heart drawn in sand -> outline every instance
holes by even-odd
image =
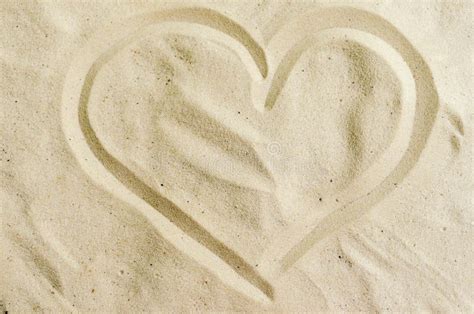
[[[379,16],[352,8],[334,8],[322,9],[301,17],[285,26],[265,44],[259,44],[254,36],[234,21],[212,10],[193,8],[158,12],[135,18],[112,26],[98,33],[78,55],[67,74],[63,96],[63,129],[71,148],[84,170],[99,184],[116,196],[138,209],[157,229],[172,244],[206,267],[227,284],[249,297],[264,301],[271,301],[273,294],[271,280],[289,268],[317,242],[367,212],[370,207],[382,199],[398,185],[417,162],[430,134],[438,108],[438,98],[429,68],[418,53],[396,28]],[[309,49],[316,49],[346,42],[379,57],[397,80],[399,106],[398,121],[393,135],[377,157],[349,180],[344,181],[340,188],[323,197],[311,189],[311,183],[304,182],[312,166],[303,163],[310,159],[311,149],[305,150],[305,146],[311,145],[311,131],[295,129],[291,138],[289,130],[276,140],[266,135],[259,138],[269,155],[283,155],[289,150],[285,145],[291,142],[309,155],[290,157],[290,163],[303,164],[307,168],[301,172],[294,168],[294,184],[288,181],[287,158],[273,160],[271,164],[275,169],[287,169],[282,172],[274,171],[284,190],[297,195],[289,202],[281,201],[283,210],[291,208],[282,214],[286,223],[276,231],[257,260],[248,260],[237,250],[218,238],[202,223],[177,203],[149,184],[106,147],[91,122],[89,106],[92,89],[101,70],[112,58],[152,28],[159,34],[177,33],[222,43],[237,54],[251,78],[251,101],[257,113],[264,117],[278,114],[282,110],[278,103],[301,56]],[[248,181],[240,180],[238,170],[233,179],[235,184],[248,185],[252,188],[271,190],[276,187],[266,187],[266,180]],[[373,89],[382,78],[378,78],[366,85]],[[294,138],[301,135],[304,140],[296,145]],[[302,110],[301,120],[311,112]],[[192,148],[188,158],[195,158]],[[375,101],[364,97],[361,102]],[[296,185],[294,192],[288,187]],[[323,71],[321,75],[332,74]]]

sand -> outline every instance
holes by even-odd
[[[0,4],[1,197],[0,310],[14,313],[37,312],[431,312],[470,313],[474,302],[471,130],[472,50],[472,5],[469,1],[283,2],[274,1],[196,2],[106,1],[102,2],[52,1],[31,2],[5,1]]]

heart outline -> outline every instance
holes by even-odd
[[[339,204],[333,200],[333,206],[330,215],[325,216],[321,223],[323,227],[312,226],[306,227],[302,223],[293,227],[294,232],[300,235],[295,245],[287,252],[281,256],[268,257],[269,260],[280,260],[281,271],[285,271],[307,252],[317,242],[341,226],[360,217],[367,212],[369,208],[381,200],[395,188],[402,181],[417,162],[426,145],[439,109],[439,99],[430,69],[419,53],[412,45],[391,23],[372,13],[349,7],[335,7],[333,8],[324,8],[299,17],[293,21],[293,25],[285,25],[284,29],[278,31],[268,46],[270,50],[280,46],[286,41],[298,42],[297,29],[302,34],[314,32],[317,24],[314,17],[319,12],[325,21],[319,22],[326,25],[320,26],[319,31],[338,27],[355,29],[364,31],[377,37],[393,47],[403,59],[411,72],[414,79],[416,91],[416,104],[413,128],[409,142],[405,152],[396,166],[378,185],[363,195],[346,204]],[[280,238],[286,239],[292,232],[285,232]]]
[[[204,265],[210,262],[212,271],[225,282],[247,296],[267,302],[273,298],[273,289],[269,283],[235,252],[216,239],[207,231],[178,208],[173,212],[174,204],[154,191],[145,184],[104,148],[95,134],[89,121],[87,109],[88,98],[94,79],[101,67],[119,50],[140,34],[141,30],[148,25],[169,22],[189,22],[210,27],[225,32],[242,44],[255,63],[261,78],[265,79],[268,73],[268,67],[265,51],[242,27],[223,15],[208,9],[192,8],[165,11],[138,17],[121,24],[112,26],[93,38],[74,61],[66,77],[63,93],[63,129],[70,146],[84,170],[98,183],[116,196],[139,209],[161,233],[167,240],[199,262]],[[403,178],[416,162],[428,139],[438,109],[438,100],[434,83],[432,83],[433,96],[428,99],[434,100],[431,107],[424,104],[421,109],[417,99],[415,125],[421,121],[425,128],[415,130],[415,149],[413,149],[413,136],[410,140],[408,152],[399,164],[404,163],[403,170],[395,171],[374,189],[376,191],[366,196],[364,204],[375,203],[392,190],[391,183]],[[325,15],[363,17],[374,20],[376,26],[382,24],[401,36],[402,46],[410,57],[410,71],[416,61],[420,62],[424,77],[432,75],[422,58],[405,38],[389,23],[377,16],[367,12],[351,8],[333,8],[320,10]],[[310,234],[310,238],[306,237],[295,247],[297,251],[290,254],[293,259],[301,257],[322,235],[315,236]],[[357,199],[354,204],[348,204],[352,209],[353,218],[349,219],[346,213],[341,219],[337,214],[342,212],[334,209],[336,215],[331,215],[330,220],[343,221],[352,220],[364,214],[357,210]],[[181,238],[171,235],[166,231],[177,232],[176,228],[181,230]],[[182,249],[191,243],[196,252],[188,252]],[[285,255],[283,259],[284,268],[292,264]],[[126,183],[131,177],[136,187],[131,189]],[[259,77],[257,71],[253,69],[253,78]],[[113,173],[106,165],[114,167]],[[305,16],[297,21],[305,21]],[[164,207],[167,213],[162,213]]]

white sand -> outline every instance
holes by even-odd
[[[7,0],[0,4],[1,116],[1,207],[0,310],[14,312],[242,311],[247,312],[472,312],[474,301],[471,137],[470,116],[472,81],[472,5],[468,1],[426,2],[418,4],[402,1],[317,3],[303,2],[193,2],[177,4],[154,2],[21,2]]]

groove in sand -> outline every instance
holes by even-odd
[[[255,108],[271,109],[293,66],[302,52],[312,44],[308,39],[318,39],[318,32],[331,29],[351,28],[343,32],[359,38],[355,41],[365,40],[359,34],[364,32],[375,38],[376,47],[381,43],[390,46],[400,57],[395,66],[401,75],[400,79],[406,86],[405,116],[402,120],[396,138],[382,159],[378,160],[370,171],[366,172],[346,190],[341,192],[340,202],[330,201],[315,210],[328,214],[324,217],[301,217],[306,223],[297,223],[281,236],[275,238],[278,245],[271,245],[260,268],[270,277],[291,266],[317,242],[347,223],[360,217],[373,205],[394,189],[394,183],[400,183],[416,163],[428,139],[438,108],[438,98],[429,68],[413,47],[390,23],[371,13],[349,8],[336,8],[317,11],[300,19],[281,30],[267,45],[268,57],[257,42],[241,26],[216,12],[205,9],[185,9],[161,12],[136,18],[119,25],[114,26],[95,37],[74,62],[67,76],[63,96],[63,129],[70,146],[84,169],[93,179],[115,195],[139,209],[161,233],[170,242],[210,270],[225,282],[250,298],[266,301],[272,300],[273,290],[269,282],[236,252],[217,239],[177,206],[147,185],[129,169],[107,151],[98,138],[91,125],[88,114],[89,95],[97,73],[116,53],[140,36],[145,28],[154,24],[160,24],[166,32],[166,24],[199,25],[213,34],[216,40],[224,41],[236,50],[254,79]],[[333,30],[325,34],[338,35],[341,31]],[[183,32],[194,32],[190,27],[183,27]],[[416,91],[416,96],[410,90]]]

